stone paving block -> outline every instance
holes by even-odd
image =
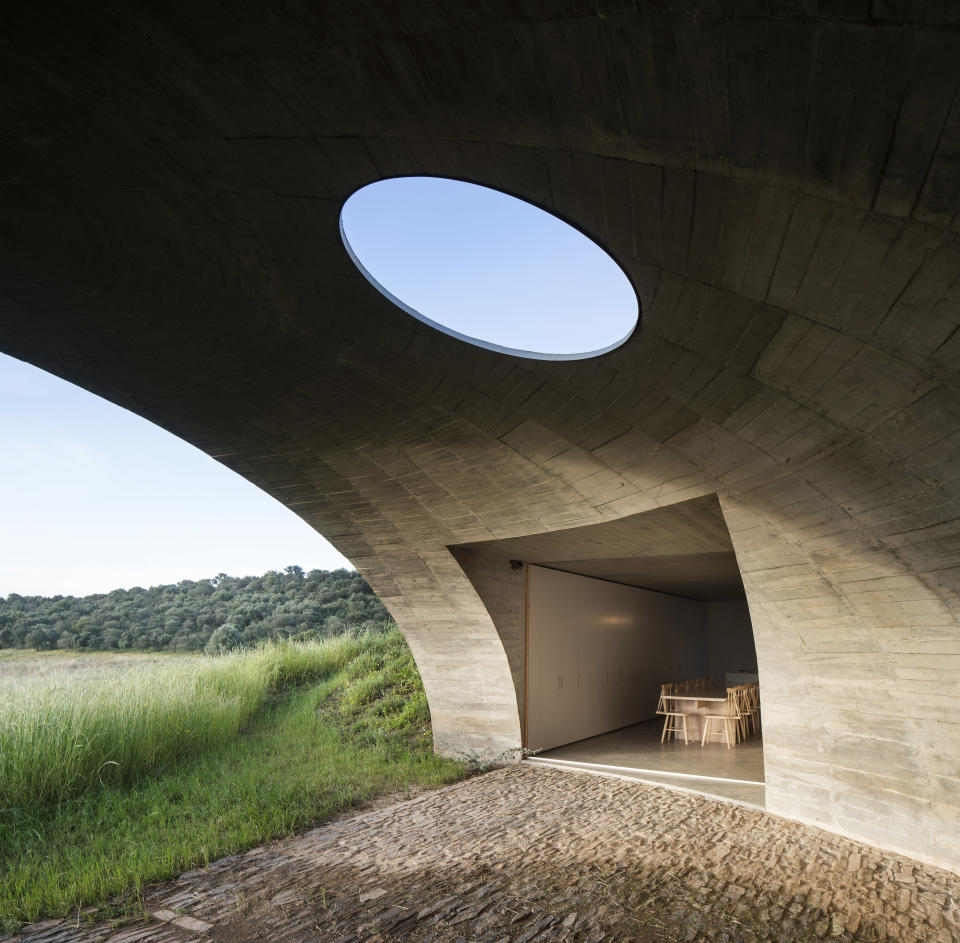
[[[174,918],[171,922],[184,929],[199,934],[206,933],[212,928],[211,924],[188,915],[182,915]]]

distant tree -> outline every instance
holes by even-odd
[[[210,637],[204,648],[204,652],[209,655],[219,654],[244,648],[244,641],[237,627],[229,623],[225,623],[217,628]]]
[[[38,626],[27,633],[25,640],[27,646],[39,651],[44,650],[51,650],[56,647],[58,638],[56,632],[51,628],[44,626]]]
[[[324,624],[325,634],[330,635],[335,635],[343,633],[347,628],[347,624],[344,619],[337,615],[332,615],[326,619]]]

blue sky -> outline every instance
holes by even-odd
[[[310,527],[268,495],[190,445],[132,413],[27,364],[0,354],[0,597],[16,592],[25,595],[82,594],[210,577],[220,572],[243,576],[296,564],[308,569],[350,566],[349,562]],[[445,180],[409,178],[384,182],[356,193],[347,203],[343,221],[352,249],[380,282],[414,309],[465,334],[511,348],[552,353],[584,352],[604,347],[628,334],[636,321],[636,298],[623,273],[598,246],[549,214],[491,190]]]
[[[134,414],[36,368],[0,354],[0,594],[76,595],[209,577],[224,571],[232,575],[258,574],[289,565],[327,569],[350,565],[327,541],[273,498],[192,446]]]

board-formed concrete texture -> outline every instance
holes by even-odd
[[[3,77],[0,158],[0,350],[45,368],[157,422],[258,484],[312,524],[354,562],[402,625],[423,674],[439,747],[497,754],[521,742],[515,675],[480,590],[497,580],[480,565],[463,568],[449,548],[589,526],[716,494],[739,566],[754,625],[763,699],[768,809],[943,865],[960,869],[960,508],[960,331],[960,172],[960,13],[954,3],[911,0],[709,0],[699,3],[551,0],[396,2],[93,3],[6,4],[0,25]],[[448,338],[390,305],[350,262],[338,236],[339,207],[354,190],[384,176],[419,173],[464,178],[526,198],[572,222],[610,251],[637,287],[642,325],[622,348],[596,359],[560,363],[513,359]],[[505,571],[504,607],[517,586]]]

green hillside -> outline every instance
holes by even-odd
[[[392,622],[386,609],[357,571],[342,570],[305,572],[298,566],[288,566],[282,572],[272,571],[256,577],[234,577],[222,574],[210,579],[78,597],[68,596],[43,597],[12,594],[0,600],[0,648],[85,650],[202,651],[217,628],[230,627],[220,635],[233,641],[235,645],[250,646],[264,639],[293,637],[311,639],[331,637],[352,629],[374,629]]]

